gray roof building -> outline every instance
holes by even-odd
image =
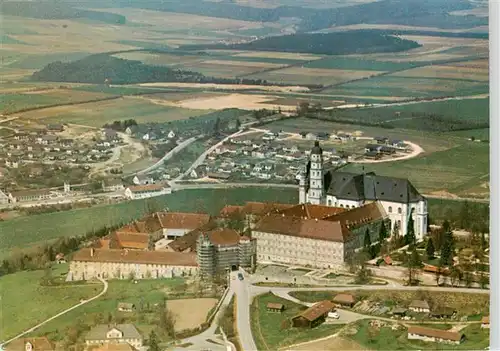
[[[115,330],[121,332],[121,336],[117,339],[142,339],[142,336],[133,324],[118,324],[114,325],[110,324],[102,324],[96,326],[89,331],[85,338],[86,341],[91,341],[112,340],[108,335],[110,331]]]

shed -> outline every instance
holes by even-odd
[[[135,309],[135,305],[132,303],[124,303],[122,302],[118,304],[118,310],[122,312],[133,312]]]
[[[484,316],[483,318],[482,316],[481,324],[481,328],[485,328],[489,329],[490,327],[490,320],[489,316]]]
[[[334,297],[333,301],[334,303],[347,307],[352,307],[354,306],[356,302],[354,296],[349,294],[338,294]]]
[[[266,307],[268,312],[280,312],[280,313],[284,311],[284,305],[279,303],[268,303]]]
[[[453,317],[456,313],[457,311],[452,308],[446,307],[438,307],[431,312],[431,316],[435,318],[449,318]]]
[[[385,256],[384,259],[384,263],[387,265],[392,265],[393,263],[392,258],[389,256]]]
[[[399,307],[395,307],[392,311],[392,315],[399,316],[405,316],[407,312],[407,309],[405,308]]]
[[[326,300],[317,303],[307,309],[300,314],[292,318],[292,327],[307,327],[312,328],[324,322],[329,313],[336,307],[331,301]]]

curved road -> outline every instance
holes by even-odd
[[[236,301],[237,307],[236,322],[241,345],[244,351],[256,351],[257,347],[252,334],[251,325],[250,306],[254,297],[258,295],[270,292],[280,296],[284,296],[294,291],[344,291],[349,289],[344,286],[340,287],[297,288],[269,287],[253,286],[249,279],[250,275],[241,269],[239,272],[243,274],[245,279],[241,281],[236,278],[238,272],[231,272],[231,289],[233,289],[237,298]],[[421,290],[432,291],[469,293],[490,294],[490,290],[480,289],[459,288],[445,287],[430,287],[408,286],[390,286],[392,287],[374,285],[368,286],[353,286],[351,290],[391,290],[414,291]]]
[[[107,292],[108,287],[108,283],[104,280],[100,278],[96,278],[103,283],[103,290],[97,295],[89,299],[81,301],[81,302],[51,317],[31,328],[6,341],[2,342],[0,346],[1,347],[35,330],[49,322],[71,311],[100,297]]]

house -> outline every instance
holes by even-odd
[[[231,175],[229,174],[220,173],[208,172],[207,175],[209,178],[214,179],[223,180],[227,180],[229,179]]]
[[[10,202],[14,203],[23,202],[35,201],[39,201],[51,198],[51,192],[47,190],[24,190],[22,191],[17,191],[9,193]]]
[[[102,181],[102,187],[103,191],[107,192],[111,192],[123,190],[124,189],[124,185],[121,179],[107,179]]]
[[[428,313],[430,312],[430,308],[428,302],[424,300],[413,300],[409,306],[409,310],[419,313]]]
[[[137,131],[137,126],[133,125],[135,126],[130,126],[125,129],[125,133],[130,136],[136,133]]]
[[[119,303],[118,304],[118,311],[123,312],[133,312],[135,309],[135,305],[132,303],[125,303],[121,302]]]
[[[155,214],[164,238],[172,240],[178,237],[181,237],[185,234],[191,231],[206,225],[210,222],[210,215],[202,213],[192,213],[170,212],[159,212]]]
[[[455,314],[456,316],[457,311],[452,308],[446,307],[438,307],[440,308],[433,309],[431,312],[431,317],[436,318],[452,318]]]
[[[377,160],[381,158],[381,156],[379,152],[375,151],[367,151],[365,150],[364,158],[369,159]]]
[[[385,256],[384,259],[384,263],[387,265],[392,265],[393,263],[393,261],[391,257],[389,256]]]
[[[382,146],[381,145],[373,144],[367,144],[365,147],[365,153],[380,153],[381,151]]]
[[[396,316],[403,317],[406,315],[408,309],[400,307],[395,307],[392,311],[392,315]]]
[[[481,328],[491,329],[490,328],[490,320],[489,316],[484,316],[483,318],[482,316],[481,323]]]
[[[439,342],[453,344],[458,344],[462,343],[465,339],[465,335],[461,333],[457,332],[444,330],[434,329],[412,325],[408,327],[408,340],[419,340],[429,342]]]
[[[175,132],[171,130],[167,135],[168,138],[171,139],[175,137],[177,135],[174,133]]]
[[[267,311],[272,312],[279,312],[279,313],[283,312],[285,308],[283,304],[277,303],[270,303],[272,302],[268,303],[266,307]]]
[[[116,140],[118,137],[118,135],[117,131],[114,130],[109,128],[105,128],[101,133],[102,138],[103,138],[106,140]]]
[[[139,332],[133,324],[116,324],[112,325],[102,324],[96,326],[89,331],[85,337],[85,342],[88,346],[97,345],[101,345],[109,343],[126,343],[137,349],[141,348],[143,344],[143,338]]]
[[[334,297],[333,302],[336,304],[340,305],[344,307],[348,307],[352,308],[355,304],[356,302],[354,296],[349,294],[338,294]]]
[[[62,132],[64,130],[64,126],[61,124],[49,124],[47,125],[47,129],[48,131],[57,132]]]
[[[311,132],[306,134],[306,139],[309,140],[317,140],[318,136],[314,133]]]
[[[143,185],[152,184],[154,183],[154,179],[151,176],[142,174],[135,175],[132,181],[135,185]]]
[[[34,337],[32,338],[20,338],[13,341],[7,344],[4,351],[55,351],[56,349],[54,344],[46,337]]]
[[[301,132],[298,134],[302,137],[300,138],[306,138],[307,134],[306,132]]]
[[[171,194],[172,190],[170,186],[165,184],[151,184],[147,185],[143,185],[131,186],[125,189],[125,196],[130,199],[134,200],[135,199],[140,199],[147,198],[164,195]]]
[[[330,136],[329,133],[324,132],[320,132],[317,134],[317,138],[320,140],[328,140]]]
[[[307,327],[312,328],[322,323],[327,319],[328,313],[334,310],[335,306],[331,301],[325,300],[326,301],[319,302],[315,304],[296,316],[291,319],[293,327]]]
[[[389,138],[385,137],[374,137],[373,139],[376,143],[381,144],[386,144],[389,140]]]

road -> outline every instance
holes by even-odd
[[[188,146],[201,137],[193,137],[186,140],[185,140],[176,146],[162,157],[162,158],[153,165],[147,168],[136,173],[137,174],[145,174],[150,172],[163,165],[164,161],[168,160],[174,155]]]
[[[108,283],[104,280],[100,278],[96,278],[103,283],[103,289],[100,293],[93,297],[87,300],[84,300],[77,304],[51,317],[31,328],[6,341],[5,341],[0,344],[0,348],[9,343],[27,334],[32,332],[40,327],[53,320],[75,309],[92,301],[97,299],[106,293],[108,289]]]

